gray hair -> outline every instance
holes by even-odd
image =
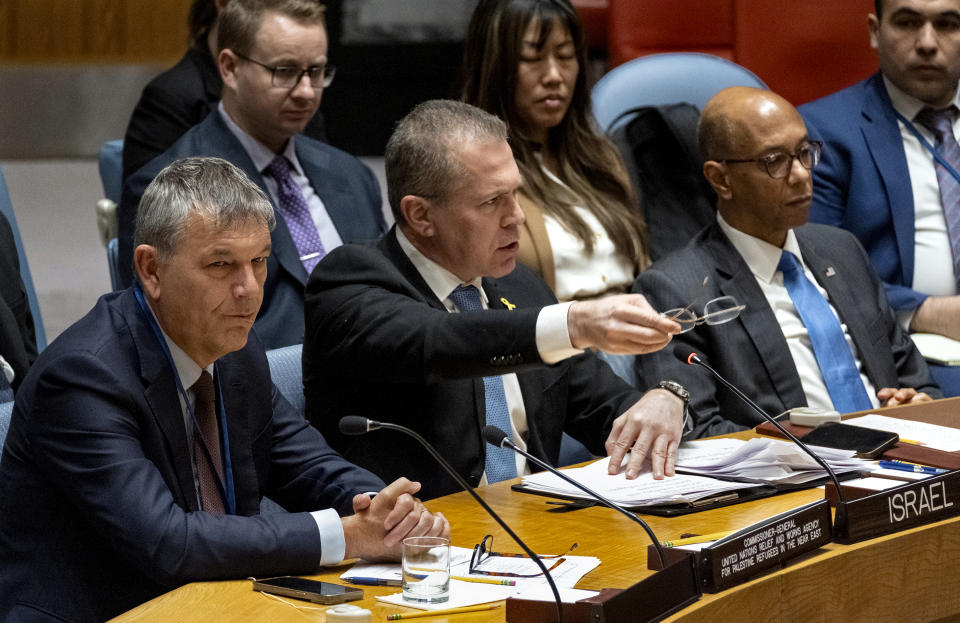
[[[456,154],[457,150],[471,142],[508,141],[507,127],[499,118],[472,105],[452,100],[430,100],[419,104],[399,122],[386,147],[385,164],[389,202],[395,219],[400,225],[405,222],[400,207],[401,199],[408,194],[444,202],[464,173],[464,169]]]
[[[250,222],[264,225],[272,230],[275,225],[274,209],[262,190],[237,167],[222,159],[209,157],[193,157],[177,160],[161,170],[146,188],[139,204],[134,233],[134,248],[142,244],[153,246],[161,263],[168,262],[177,250],[184,236],[190,215],[195,213],[221,231]]]

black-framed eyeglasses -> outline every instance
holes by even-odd
[[[523,558],[530,560],[530,557],[524,554],[512,553],[497,553],[492,550],[492,535],[487,534],[482,541],[474,547],[469,566],[469,573],[501,577],[531,578],[542,576],[542,572],[531,574],[523,574],[508,572],[487,571],[479,568],[483,563],[493,557]],[[540,555],[539,559],[556,559],[551,566],[547,567],[548,572],[556,568],[565,561],[567,556],[578,547],[578,543],[573,543],[567,552],[557,555]]]
[[[733,296],[723,296],[710,300],[705,304],[702,316],[698,316],[693,309],[695,302],[683,308],[677,308],[664,311],[661,315],[678,323],[681,327],[680,333],[685,333],[702,324],[717,325],[735,320],[746,306],[738,303]]]
[[[804,168],[811,170],[819,164],[822,151],[822,143],[818,141],[812,141],[802,144],[794,154],[780,151],[769,153],[757,158],[741,159],[723,159],[718,161],[727,164],[750,163],[755,162],[763,165],[771,179],[781,179],[787,177],[793,165],[793,160],[797,159]]]
[[[311,66],[305,69],[295,66],[278,65],[274,66],[268,65],[234,51],[234,54],[240,58],[264,68],[271,72],[271,86],[282,88],[294,88],[299,84],[304,75],[308,76],[311,86],[315,88],[321,87],[326,88],[332,84],[336,70],[335,66],[328,64]]]

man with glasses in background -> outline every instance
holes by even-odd
[[[802,118],[791,104],[772,92],[736,86],[718,93],[703,109],[698,135],[705,176],[718,195],[718,221],[706,228],[684,248],[656,262],[637,279],[633,289],[644,294],[653,306],[681,319],[684,329],[663,351],[636,359],[641,382],[654,378],[674,378],[690,390],[695,437],[722,434],[758,425],[763,419],[705,371],[676,359],[675,351],[691,349],[772,415],[797,407],[806,406],[844,412],[929,400],[940,395],[920,354],[898,323],[863,248],[850,233],[833,227],[807,223],[812,196],[812,171],[820,161],[821,144],[810,140]],[[733,309],[744,306],[735,320]]]
[[[304,331],[303,290],[310,271],[325,254],[345,242],[365,242],[378,239],[385,230],[379,186],[373,173],[354,157],[300,134],[319,107],[322,92],[333,80],[333,68],[328,62],[323,5],[315,0],[231,0],[220,16],[218,38],[218,62],[223,84],[222,102],[204,121],[185,134],[178,142],[127,180],[119,212],[120,268],[131,280],[133,225],[142,191],[162,168],[178,158],[193,156],[216,156],[235,164],[269,196],[277,213],[262,307],[254,327],[268,349],[302,342]]]

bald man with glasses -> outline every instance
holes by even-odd
[[[772,415],[802,405],[845,412],[940,398],[922,356],[898,324],[864,250],[852,235],[838,228],[806,223],[813,195],[812,170],[820,163],[821,145],[810,139],[802,118],[793,106],[773,92],[737,86],[720,92],[705,106],[699,128],[699,144],[706,178],[718,195],[718,218],[685,247],[655,263],[636,280],[633,290],[643,293],[657,310],[680,309],[697,318],[663,350],[636,360],[641,383],[653,378],[673,378],[689,389],[695,436],[717,435],[755,426],[763,420],[703,370],[677,360],[675,353],[692,349]],[[744,307],[734,320],[724,308],[717,311],[708,306],[726,299]]]

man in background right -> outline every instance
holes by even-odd
[[[878,51],[879,72],[862,82],[799,108],[813,137],[823,141],[823,160],[815,172],[811,221],[842,227],[854,233],[865,247],[903,327],[915,332],[937,333],[960,340],[960,149],[955,138],[958,130],[957,87],[960,80],[960,0],[875,0],[875,14],[867,16],[871,46]],[[931,366],[931,372],[946,395],[960,395],[960,367]]]

